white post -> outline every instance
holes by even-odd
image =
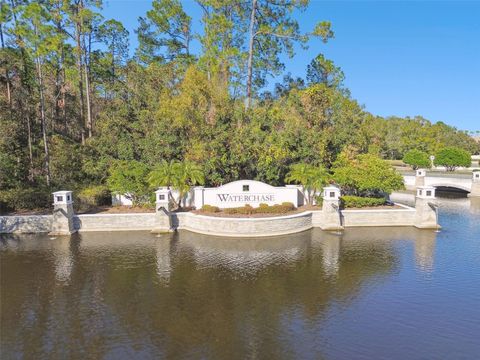
[[[193,190],[193,202],[194,206],[197,210],[202,208],[203,205],[205,205],[204,202],[204,187],[200,186],[196,186]]]
[[[171,208],[171,203],[170,199],[171,195],[171,190],[166,187],[162,187],[155,191],[156,207],[155,222],[155,226],[152,230],[153,233],[160,233],[169,232],[173,231],[172,227],[171,214],[170,212]]]
[[[339,230],[343,229],[341,221],[340,201],[340,197],[341,193],[339,188],[334,186],[328,186],[323,189],[322,219],[320,228],[323,230]]]
[[[480,169],[474,169],[472,175],[472,183],[471,190],[469,196],[470,197],[480,197]]]
[[[434,202],[435,198],[435,187],[431,186],[419,186],[416,191],[416,196],[415,207],[416,211],[415,226],[418,228],[434,229],[438,229],[441,227],[438,223],[438,213],[437,211],[438,205]]]
[[[58,191],[53,193],[53,200],[54,198],[53,206],[54,206],[52,223],[50,235],[69,235],[75,232],[73,220],[74,215],[73,204],[73,198],[72,191]]]
[[[418,169],[416,170],[415,183],[415,187],[417,188],[421,186],[425,186],[425,182],[426,170],[424,169]]]

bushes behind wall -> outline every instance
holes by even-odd
[[[112,199],[110,190],[106,186],[102,185],[95,185],[82,189],[75,197],[75,192],[74,194],[76,202],[75,207],[79,209],[85,210],[100,206],[110,206],[112,203]]]
[[[385,205],[387,201],[384,197],[380,198],[367,197],[349,196],[341,196],[341,204],[342,208],[356,208],[373,207]]]
[[[4,213],[27,210],[47,209],[52,206],[53,199],[49,188],[39,188],[16,188],[0,191],[0,213]]]
[[[276,204],[271,206],[263,203],[259,205],[259,207],[255,208],[248,204],[244,206],[240,207],[221,209],[215,206],[205,205],[201,208],[200,212],[211,213],[215,213],[222,212],[229,215],[234,214],[244,215],[261,214],[283,214],[295,210],[294,204],[289,202],[285,202],[281,204]]]

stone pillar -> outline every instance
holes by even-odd
[[[323,230],[342,230],[343,228],[341,221],[340,204],[340,188],[333,186],[323,188],[322,220],[320,227]]]
[[[171,214],[170,212],[172,207],[171,200],[171,190],[166,187],[162,187],[155,191],[156,205],[155,222],[155,226],[152,230],[152,233],[164,233],[173,231],[172,225]]]
[[[52,223],[50,235],[69,235],[75,232],[73,221],[74,214],[73,205],[73,197],[71,191],[58,191],[53,193],[54,202],[53,203],[54,206]]]
[[[469,195],[469,197],[480,197],[480,169],[474,169],[472,175],[472,184],[471,191]]]
[[[415,188],[417,188],[421,186],[425,186],[425,182],[426,170],[424,169],[418,169],[416,170],[415,181]]]
[[[416,211],[415,218],[415,227],[425,229],[437,229],[441,228],[438,223],[437,204],[434,202],[435,198],[435,188],[431,186],[422,186],[417,188],[416,193],[415,207]]]

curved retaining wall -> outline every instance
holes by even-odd
[[[200,215],[189,213],[179,213],[173,216],[173,226],[182,229],[190,231],[209,235],[237,237],[268,236],[273,236],[301,232],[312,228],[311,212],[305,212],[286,216],[259,218],[236,218],[216,217]]]

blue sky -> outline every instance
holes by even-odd
[[[310,41],[308,50],[297,49],[294,59],[284,59],[286,66],[285,73],[304,77],[308,64],[320,51],[342,68],[346,76],[346,86],[351,90],[352,96],[374,114],[384,116],[410,116],[421,115],[432,121],[442,121],[463,130],[480,130],[480,1],[311,1],[309,8],[297,16],[302,29],[308,32],[318,20],[330,20],[336,36],[327,45],[316,39]],[[151,0],[106,0],[102,12],[105,18],[114,18],[122,22],[130,32],[130,42],[133,49],[137,42],[134,31],[139,16],[143,16],[150,8]],[[194,1],[183,1],[185,10],[193,17],[194,31],[201,31],[200,11]],[[279,79],[270,79],[271,86]]]

